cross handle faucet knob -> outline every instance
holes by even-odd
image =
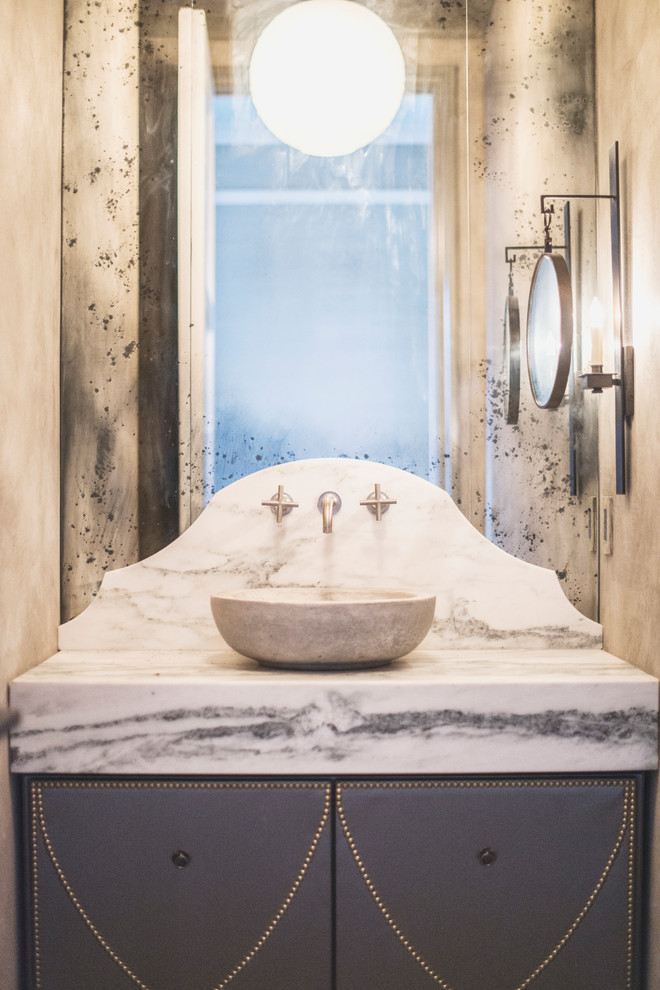
[[[360,502],[360,505],[366,506],[371,513],[375,515],[377,522],[381,520],[383,514],[389,509],[390,505],[397,504],[397,500],[389,498],[386,493],[382,492],[380,484],[375,484],[374,492],[371,493],[367,499]]]
[[[270,507],[272,512],[276,515],[276,519],[277,523],[281,523],[284,516],[289,514],[295,507],[299,507],[299,503],[295,502],[284,490],[283,485],[278,485],[278,491],[268,500],[263,500],[261,505]]]

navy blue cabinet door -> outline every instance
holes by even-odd
[[[337,785],[337,987],[341,990],[430,990],[434,986],[449,990],[630,990],[635,986],[635,891],[636,777],[616,779],[458,780],[355,781]]]
[[[331,990],[331,784],[310,782],[133,780],[63,780],[44,778],[30,781],[32,954],[30,985],[35,990],[203,990],[293,990]]]

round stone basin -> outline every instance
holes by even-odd
[[[382,666],[412,651],[425,637],[431,626],[435,608],[435,595],[391,589],[261,588],[229,592],[211,597],[211,606],[216,625],[228,645],[238,652],[266,666],[291,669],[318,670],[361,669]]]

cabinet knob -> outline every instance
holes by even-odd
[[[493,864],[497,858],[496,852],[492,848],[487,847],[482,850],[478,853],[478,858],[480,862],[483,866],[489,866]]]
[[[172,861],[177,868],[183,869],[189,864],[190,860],[190,855],[186,852],[182,850],[178,850],[172,854]]]

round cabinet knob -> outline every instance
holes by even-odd
[[[183,869],[189,864],[190,860],[190,855],[186,852],[182,850],[178,850],[172,854],[172,861],[177,868]]]
[[[489,866],[493,864],[497,858],[496,852],[492,848],[487,847],[478,853],[478,858],[480,862],[483,866]]]

